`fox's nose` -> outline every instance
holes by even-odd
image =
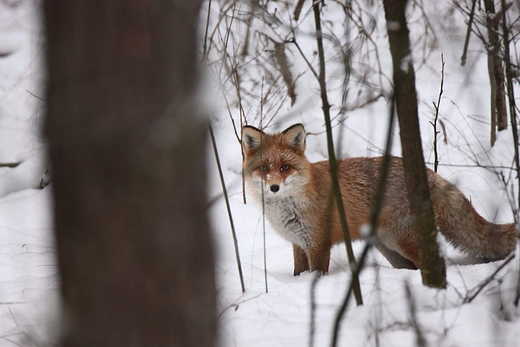
[[[274,193],[277,193],[275,192],[279,191],[280,186],[275,184],[270,186],[270,190]]]

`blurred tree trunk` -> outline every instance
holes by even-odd
[[[442,288],[446,288],[446,275],[444,259],[440,257],[436,238],[437,234],[433,209],[431,201],[422,149],[418,116],[416,91],[415,86],[415,77],[410,49],[409,32],[405,16],[407,0],[383,0],[384,4],[390,47],[393,63],[393,74],[397,113],[399,121],[404,170],[412,216],[412,224],[416,237],[423,283],[428,286]]]
[[[494,0],[484,0],[485,8],[488,14],[486,17],[487,22],[488,38],[487,57],[488,55],[488,71],[490,80],[491,98],[491,134],[490,138],[492,147],[496,140],[496,130],[501,131],[507,128],[508,121],[507,118],[507,111],[505,95],[505,81],[502,60],[499,53],[501,47],[499,35],[499,22],[500,16],[493,16],[496,14]]]
[[[48,37],[48,62],[50,82],[46,128],[53,171],[56,233],[64,313],[62,346],[198,346],[213,346],[215,333],[215,299],[213,253],[205,206],[205,139],[208,125],[196,113],[193,95],[197,79],[196,32],[200,0],[161,1],[157,0],[130,1],[120,0],[47,0],[44,6]]]

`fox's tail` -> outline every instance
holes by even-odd
[[[454,185],[443,191],[444,197],[439,199],[434,204],[437,218],[437,224],[446,239],[458,249],[477,257],[485,261],[490,261],[503,259],[515,249],[518,238],[518,231],[513,224],[505,224],[499,225],[489,222],[481,216],[477,212],[472,205]]]

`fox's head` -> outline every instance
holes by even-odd
[[[245,126],[242,130],[242,144],[245,156],[243,167],[247,187],[250,194],[256,199],[262,199],[262,187],[264,198],[285,197],[294,196],[300,192],[309,180],[310,171],[310,165],[304,154],[306,143],[306,133],[303,124],[296,124],[279,133],[275,134],[267,134],[253,126]]]

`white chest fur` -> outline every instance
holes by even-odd
[[[299,246],[304,249],[308,248],[311,244],[310,228],[303,217],[306,210],[306,203],[300,201],[292,197],[265,197],[265,214],[269,222],[278,233],[287,240]]]

